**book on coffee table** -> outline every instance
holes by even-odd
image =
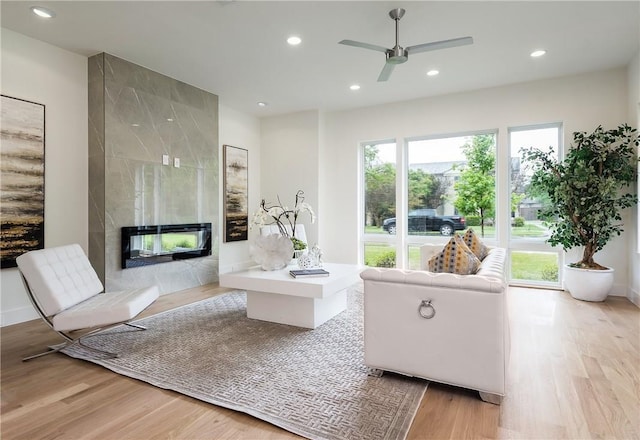
[[[289,272],[291,276],[295,278],[312,277],[325,277],[330,275],[330,273],[323,269],[303,269],[299,270],[290,270]]]

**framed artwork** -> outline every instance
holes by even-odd
[[[223,157],[224,175],[224,242],[242,241],[248,239],[248,151],[244,149],[228,145],[224,145]]]
[[[1,95],[0,110],[0,170],[1,174],[0,187],[0,260],[2,268],[17,267],[15,258],[27,251],[44,248],[44,192],[45,126],[45,106],[41,104]]]

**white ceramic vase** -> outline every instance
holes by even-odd
[[[572,297],[576,299],[595,302],[604,301],[608,295],[614,283],[614,269],[600,270],[576,268],[565,264],[564,269],[564,288],[569,291]]]
[[[277,234],[266,235],[268,236],[259,235],[250,246],[250,254],[254,261],[260,265],[263,270],[276,270],[281,269],[287,266],[291,260],[294,251],[292,242],[288,237]]]

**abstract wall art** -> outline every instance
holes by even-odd
[[[31,250],[44,248],[44,193],[45,139],[45,105],[1,95],[0,112],[0,174],[0,260],[2,268],[16,267],[16,257]]]
[[[247,240],[248,236],[248,151],[244,149],[235,147],[228,145],[224,145],[224,231],[224,241],[229,242]]]

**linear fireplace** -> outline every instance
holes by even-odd
[[[122,227],[121,239],[122,261],[122,269],[144,266],[211,255],[211,223],[197,223],[193,224],[162,225],[144,226]]]

